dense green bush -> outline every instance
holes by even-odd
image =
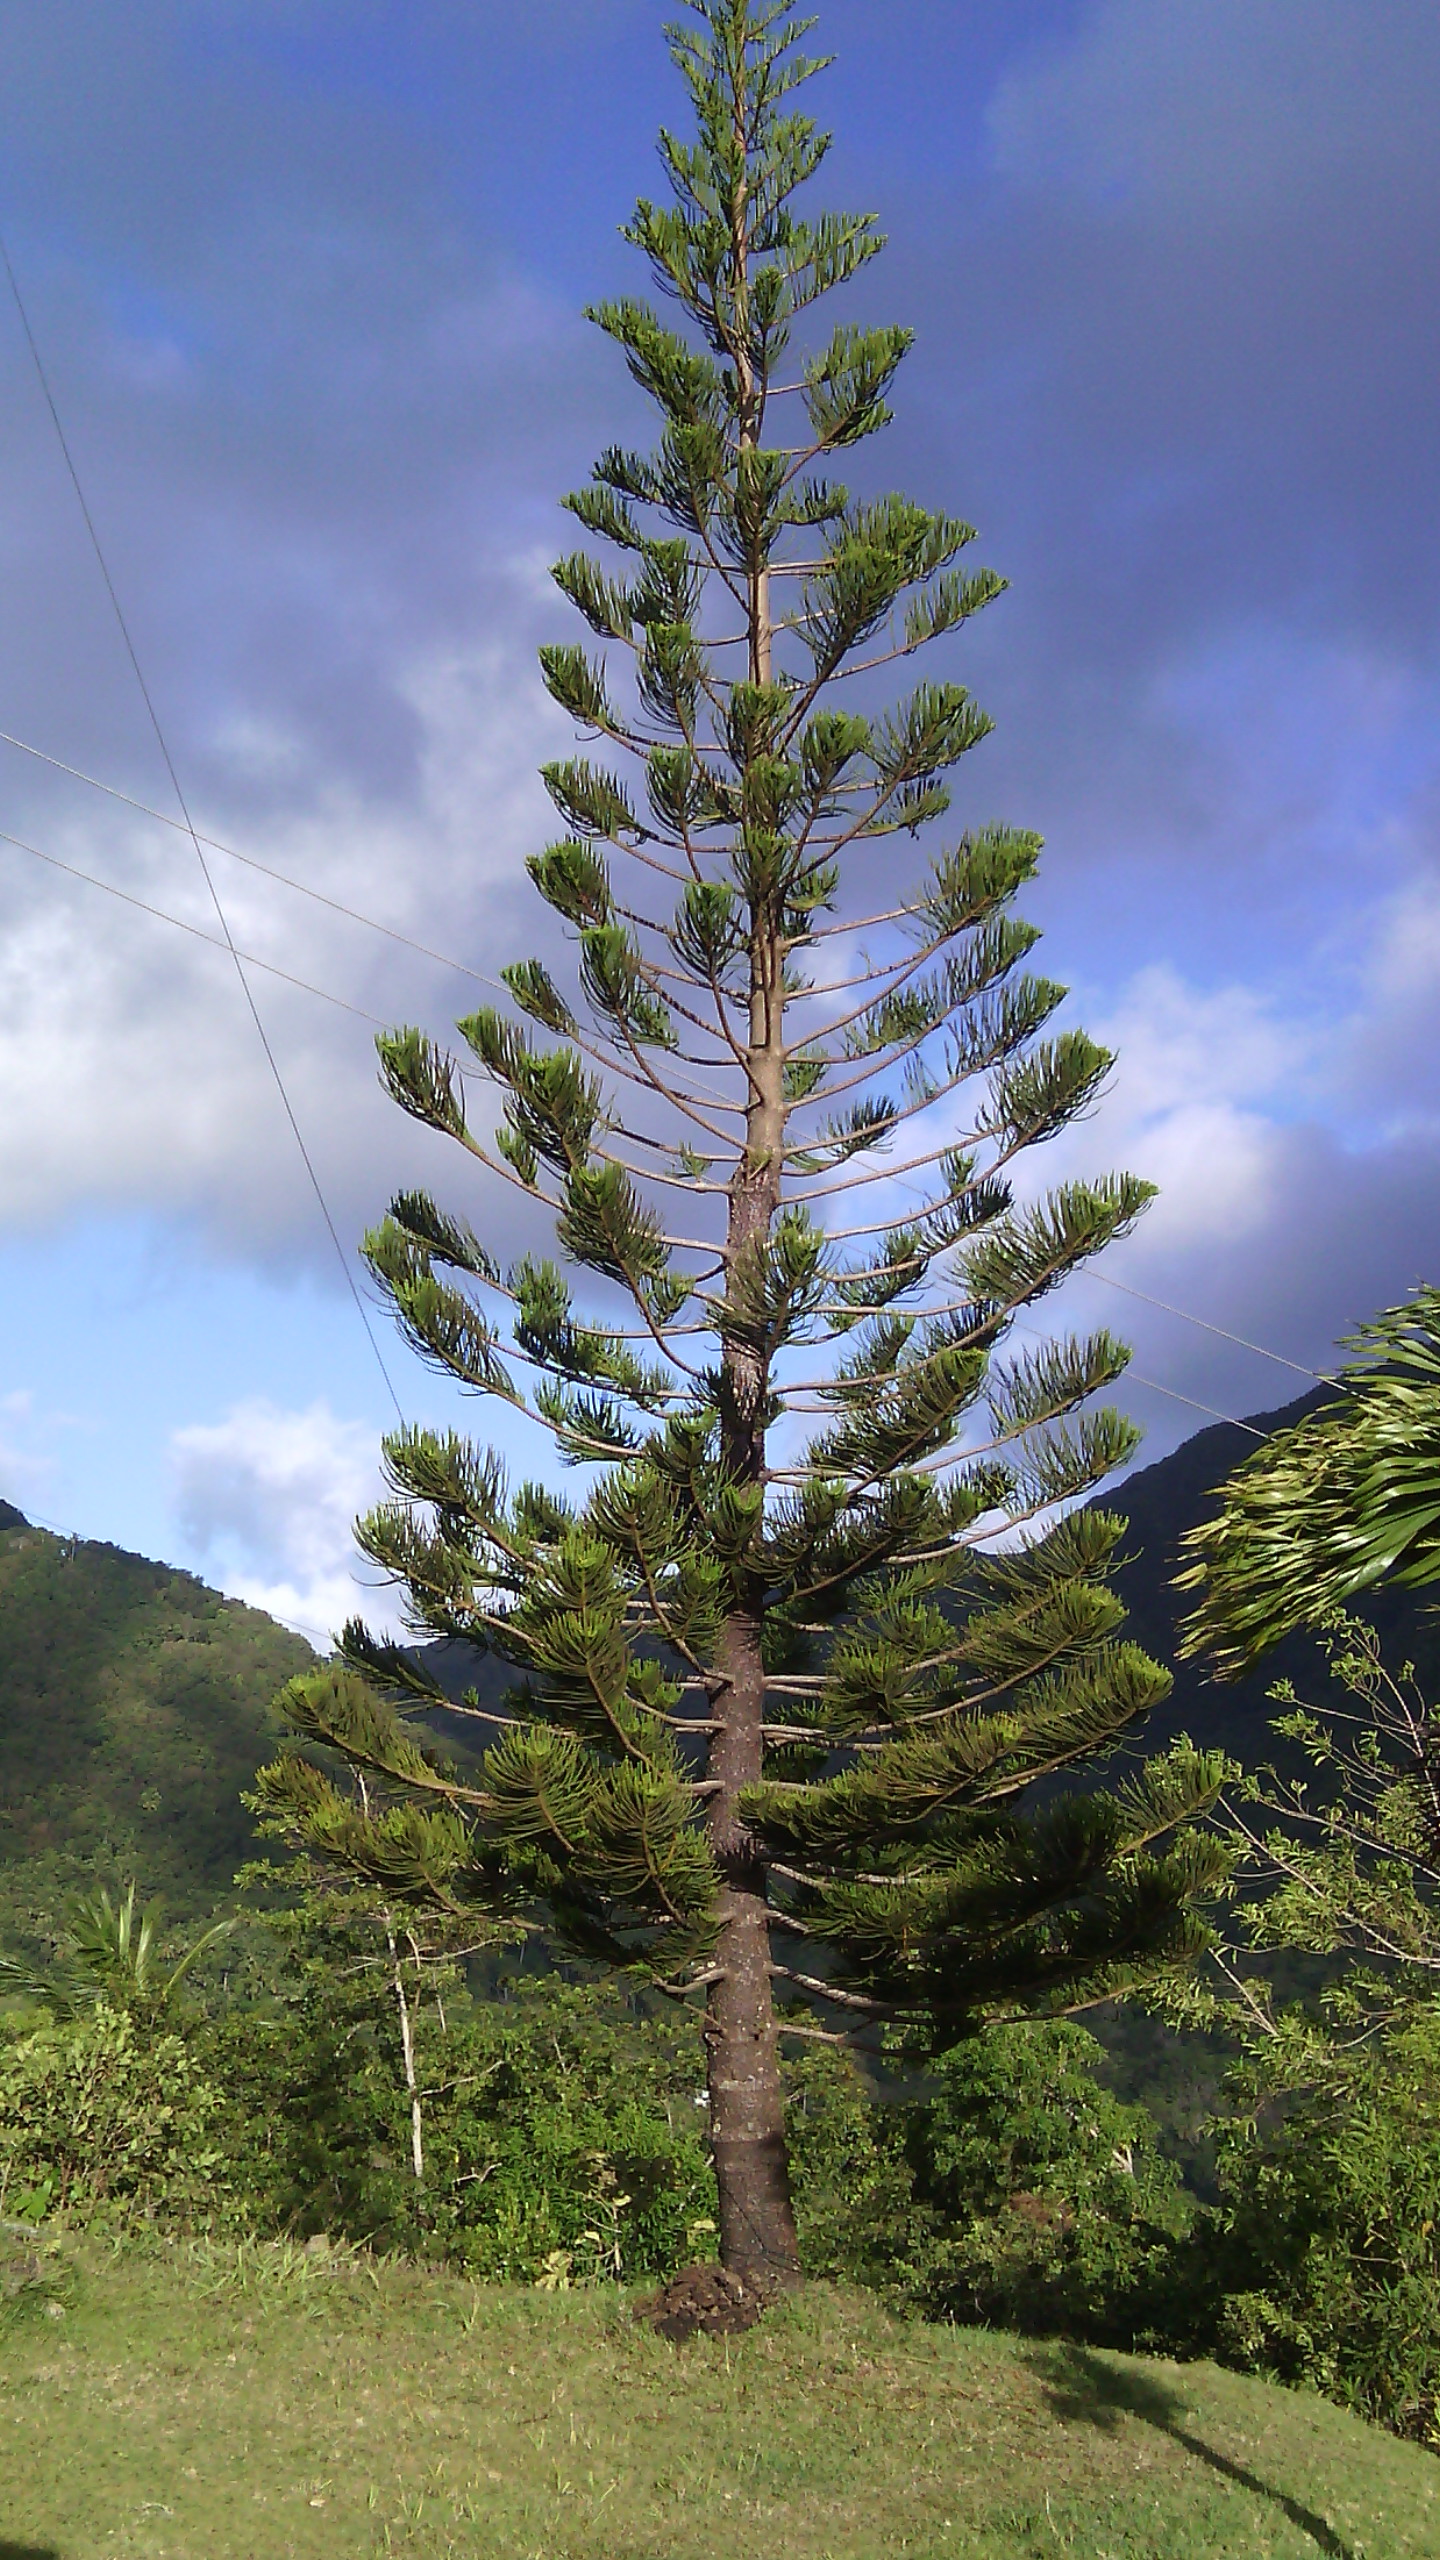
[[[412,2164],[409,2098],[400,2071],[394,2020],[376,1981],[337,1973],[310,1977],[300,1998],[278,2015],[232,2009],[203,2032],[203,2051],[230,2104],[230,2171],[258,2227],[442,2254],[483,2277],[564,2283],[592,2277],[648,2278],[707,2251],[715,2208],[693,2024],[637,2018],[616,1991],[557,1980],[515,1980],[498,1999],[429,2001],[416,2021],[425,2176],[417,2181]]]
[[[1217,2145],[1222,2212],[1208,2228],[1208,2264],[1192,2262],[1188,2299],[1203,2311],[1195,2342],[1231,2363],[1312,2386],[1402,2433],[1440,2446],[1440,2015],[1413,2018],[1325,2085],[1291,2102],[1278,2120],[1223,2127]]]
[[[1142,2343],[1160,2318],[1176,2244],[1191,2220],[1178,2171],[1158,2151],[1156,2126],[1143,2107],[1122,2104],[1095,2076],[1102,2050],[1086,2031],[1068,2021],[994,2028],[945,2054],[936,2067],[937,2091],[916,2113],[910,2136],[917,2190],[939,2233],[924,2282],[923,2307],[930,2315],[1100,2341]]]
[[[906,2144],[912,2110],[907,2104],[878,2101],[854,2059],[839,2052],[810,2050],[787,2066],[787,2134],[802,2265],[809,2276],[854,2282],[881,2291],[896,2310],[917,2305],[937,2240],[932,2218],[917,2192],[914,2164]]]
[[[0,2213],[38,2220],[51,2212],[81,2223],[99,2218],[122,2223],[160,2216],[193,2224],[224,2219],[234,2211],[220,2131],[224,2110],[220,2094],[183,2038],[100,2004],[76,2019],[46,2024],[0,2048]]]
[[[1178,2173],[1157,2151],[1155,2126],[1143,2108],[1121,2104],[1095,2077],[1102,2052],[1091,2035],[1067,2022],[992,2028],[947,2053],[931,2068],[929,2093],[917,2102],[876,2106],[852,2067],[829,2057],[807,2060],[793,2074],[791,2109],[798,2203],[806,2261],[812,2271],[879,2286],[895,2304],[931,2315],[1093,2340],[1130,2341],[1166,2324],[1165,2305],[1177,2243],[1191,2218]]]

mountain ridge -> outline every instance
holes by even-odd
[[[317,1658],[304,1638],[183,1571],[102,1542],[62,1538],[29,1523],[15,1505],[0,1501],[0,1902],[35,1913],[97,1874],[162,1892],[178,1915],[197,1913],[226,1896],[234,1870],[257,1845],[239,1795],[282,1731],[272,1703],[278,1688]],[[1319,1389],[1282,1408],[1206,1428],[1099,1499],[1129,1519],[1113,1584],[1128,1611],[1127,1633],[1175,1670],[1174,1692],[1126,1749],[1161,1750],[1180,1733],[1251,1762],[1274,1755],[1267,1690],[1283,1676],[1314,1698],[1320,1667],[1312,1640],[1293,1638],[1244,1681],[1219,1683],[1203,1665],[1176,1661],[1178,1628],[1189,1602],[1172,1587],[1184,1531],[1205,1515],[1227,1473],[1256,1446],[1255,1434],[1286,1428],[1325,1396]],[[1416,1660],[1422,1678],[1440,1686],[1440,1613],[1415,1595],[1382,1592],[1365,1609],[1392,1653]],[[425,1649],[446,1691],[458,1701],[472,1685],[492,1708],[515,1675],[508,1665],[453,1642]],[[467,1716],[438,1714],[431,1726],[450,1748],[472,1752],[486,1736]]]
[[[39,1928],[70,1891],[94,1881],[138,1879],[142,1892],[161,1891],[170,1909],[183,1917],[212,1907],[227,1892],[236,1866],[255,1849],[255,1831],[239,1797],[281,1731],[271,1703],[279,1687],[316,1658],[306,1641],[260,1612],[211,1590],[195,1576],[112,1545],[54,1535],[6,1504],[0,1512],[0,1895],[22,1928]]]

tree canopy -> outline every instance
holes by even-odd
[[[659,300],[615,299],[590,312],[660,416],[653,450],[609,445],[566,509],[590,540],[552,573],[591,636],[541,650],[543,682],[589,745],[543,769],[561,831],[527,866],[559,928],[460,1029],[459,1056],[412,1027],[381,1038],[382,1075],[398,1105],[468,1158],[489,1237],[501,1183],[559,1249],[500,1252],[461,1214],[408,1190],[367,1242],[370,1265],[419,1355],[506,1415],[510,1443],[538,1424],[565,1466],[522,1478],[460,1431],[403,1428],[385,1443],[390,1497],[360,1525],[365,1554],[404,1591],[414,1633],[493,1649],[515,1680],[473,1775],[447,1767],[411,1713],[438,1700],[422,1656],[351,1626],[336,1665],[290,1691],[291,1718],[321,1754],[289,1753],[263,1779],[271,1809],[318,1849],[402,1893],[512,1914],[564,1945],[704,1999],[724,2259],[757,2278],[793,2267],[775,2044],[777,2024],[835,2035],[900,2018],[950,2038],[980,2017],[1094,2001],[1195,1952],[1224,1853],[1192,1825],[1218,1789],[1219,1764],[1181,1750],[1101,1790],[1092,1765],[1137,1730],[1169,1676],[1126,1639],[1105,1576],[1124,1524],[1083,1500],[1132,1454],[1137,1434],[1101,1397],[1128,1356],[1109,1332],[1046,1338],[1034,1311],[1142,1213],[1150,1188],[1130,1175],[1040,1184],[1031,1158],[1096,1104],[1111,1057],[1058,1013],[1066,990],[1028,965],[1038,934],[1015,910],[1041,853],[1036,835],[992,822],[942,831],[957,770],[992,725],[966,685],[937,672],[884,703],[880,673],[954,644],[1004,590],[963,518],[839,476],[885,426],[911,330],[849,321],[810,335],[814,307],[866,270],[883,245],[874,217],[809,208],[829,140],[797,102],[821,64],[784,0],[690,0],[667,39],[692,111],[689,135],[660,134],[666,201],[640,200],[626,229]],[[475,1126],[476,1079],[501,1099],[493,1138]],[[900,846],[933,845],[908,876]]]

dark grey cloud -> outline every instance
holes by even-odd
[[[1134,1247],[1136,1280],[1305,1356],[1435,1258],[1425,1010],[1440,983],[1427,934],[1437,844],[1436,159],[1440,18],[1408,0],[1029,0],[1008,10],[835,0],[835,193],[883,205],[894,244],[861,300],[920,326],[885,473],[972,514],[1013,587],[956,656],[1002,724],[964,784],[965,807],[1040,823],[1052,840],[1045,959],[1131,1042],[1138,1064],[1096,1142],[1165,1171],[1175,1216]],[[653,176],[653,124],[674,106],[649,5],[342,7],[334,0],[12,1],[0,27],[0,139],[6,224],[93,500],[181,766],[214,830],[486,966],[531,941],[520,860],[548,819],[532,767],[553,743],[530,652],[557,623],[542,564],[565,537],[553,501],[637,406],[577,305],[625,274],[614,223]],[[270,1174],[274,1110],[210,969],[9,867],[4,882],[11,1056],[42,1092],[29,1159],[0,1160],[0,1193],[16,1218],[126,1200],[206,1225],[229,1255],[313,1251],[302,1177]],[[149,796],[162,779],[14,326],[0,310],[0,370],[14,437],[0,512],[0,723]],[[365,1031],[272,999],[348,1228],[373,1208],[415,1142],[372,1097]],[[251,942],[377,1011],[442,1022],[465,989],[237,884]],[[172,904],[187,897],[170,843],[2,760],[8,824]],[[1217,1403],[1248,1393],[1228,1354],[1174,1335],[1168,1375]]]
[[[1040,824],[1051,847],[1036,905],[1053,933],[1044,957],[1103,1016],[1115,985],[1162,954],[1196,987],[1252,986],[1308,1020],[1329,1060],[1327,1088],[1265,1096],[1279,1126],[1311,1107],[1335,1130],[1336,1150],[1313,1210],[1366,1224],[1374,1285],[1395,1295],[1418,1267],[1404,1203],[1428,1177],[1404,1150],[1431,1043],[1389,1022],[1363,985],[1395,912],[1428,892],[1439,864],[1440,664],[1436,630],[1440,373],[1433,278],[1440,176],[1431,140],[1440,103],[1440,22],[1428,7],[1179,0],[1171,8],[1098,0],[1004,67],[988,94],[984,163],[912,170],[892,196],[894,251],[866,284],[872,307],[916,319],[921,331],[889,463],[904,482],[963,506],[1014,587],[956,654],[1000,724],[964,781],[963,807]],[[1282,1319],[1297,1287],[1294,1196],[1278,1197],[1243,1249]],[[1240,1285],[1238,1264],[1194,1242],[1187,1303],[1214,1310]],[[1320,1329],[1353,1320],[1353,1291],[1328,1248],[1317,1266],[1334,1277]],[[1224,1057],[1195,1058],[1194,1076],[1224,1084]]]
[[[1092,619],[1139,647],[1256,612],[1432,652],[1437,631],[1435,433],[1440,396],[1434,281],[1440,190],[1433,135],[1440,94],[1440,21],[1426,5],[1365,6],[1363,0],[1181,0],[1160,11],[1130,0],[1101,0],[1069,43],[1001,81],[989,113],[995,180],[946,303],[979,348],[979,376],[963,420],[986,443],[985,345],[994,328],[1002,375],[1028,353],[1032,396],[991,421],[991,449],[1024,493],[1043,559],[1087,560]]]
[[[1191,1238],[1182,1249],[1147,1251],[1140,1239],[1107,1264],[1116,1277],[1184,1312],[1180,1315],[1094,1282],[1083,1293],[1088,1315],[1120,1332],[1133,1345],[1136,1382],[1127,1382],[1123,1400],[1147,1429],[1147,1456],[1154,1456],[1201,1427],[1201,1407],[1234,1417],[1271,1409],[1305,1391],[1306,1377],[1262,1354],[1273,1349],[1321,1376],[1332,1371],[1354,1329],[1383,1306],[1397,1302],[1440,1271],[1440,1142],[1433,1133],[1418,1142],[1347,1151],[1328,1129],[1312,1126],[1284,1134],[1266,1158],[1266,1214],[1244,1233]],[[1239,1340],[1228,1340],[1184,1319],[1198,1308]]]

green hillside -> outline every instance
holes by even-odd
[[[0,1895],[12,1919],[43,1916],[58,1895],[97,1876],[138,1877],[145,1892],[161,1891],[176,1917],[209,1909],[225,1894],[236,1866],[250,1851],[254,1832],[238,1799],[277,1730],[269,1708],[278,1686],[314,1660],[310,1646],[262,1613],[217,1594],[191,1575],[105,1544],[63,1539],[30,1526],[7,1505],[8,1526],[0,1527]]]
[[[1,2548],[62,2560],[203,2553],[207,2560],[347,2560],[402,2551],[415,2560],[698,2560],[760,2552],[797,2560],[1049,2560],[1062,2552],[1102,2560],[1428,2560],[1440,2546],[1440,2471],[1432,2458],[1311,2397],[1227,2373],[945,2328],[898,2327],[864,2299],[811,2288],[747,2337],[673,2347],[636,2326],[617,2291],[552,2294],[467,2286],[423,2268],[253,2248],[90,2257],[60,2318],[30,2320],[7,2347],[8,2417],[0,2458]]]
[[[14,1507],[0,1501],[0,1899],[12,1915],[46,1912],[79,1881],[136,1876],[144,1893],[160,1891],[177,1919],[213,1909],[254,1839],[238,1797],[276,1736],[270,1706],[276,1689],[315,1658],[305,1641],[252,1608],[224,1598],[187,1573],[105,1544],[61,1539],[28,1525]],[[1130,1613],[1130,1632],[1161,1659],[1173,1661],[1182,1600],[1172,1587],[1182,1531],[1210,1509],[1215,1486],[1256,1443],[1238,1428],[1224,1424],[1200,1433],[1108,1497],[1131,1521],[1116,1585]],[[1314,1674],[1315,1648],[1302,1639],[1279,1649],[1257,1677],[1227,1686],[1213,1683],[1201,1666],[1180,1665],[1173,1699],[1151,1719],[1146,1747],[1162,1745],[1176,1729],[1254,1760],[1272,1754],[1265,1689],[1283,1671],[1304,1687]],[[1440,1677],[1440,1620],[1421,1598],[1386,1594],[1370,1610],[1394,1651],[1415,1656],[1425,1677]],[[459,1644],[431,1648],[432,1667],[452,1697],[474,1688],[484,1703],[496,1702],[511,1673]],[[476,1727],[437,1715],[434,1723],[452,1749],[474,1748]],[[1258,1419],[1272,1429],[1303,1411],[1306,1401]]]

